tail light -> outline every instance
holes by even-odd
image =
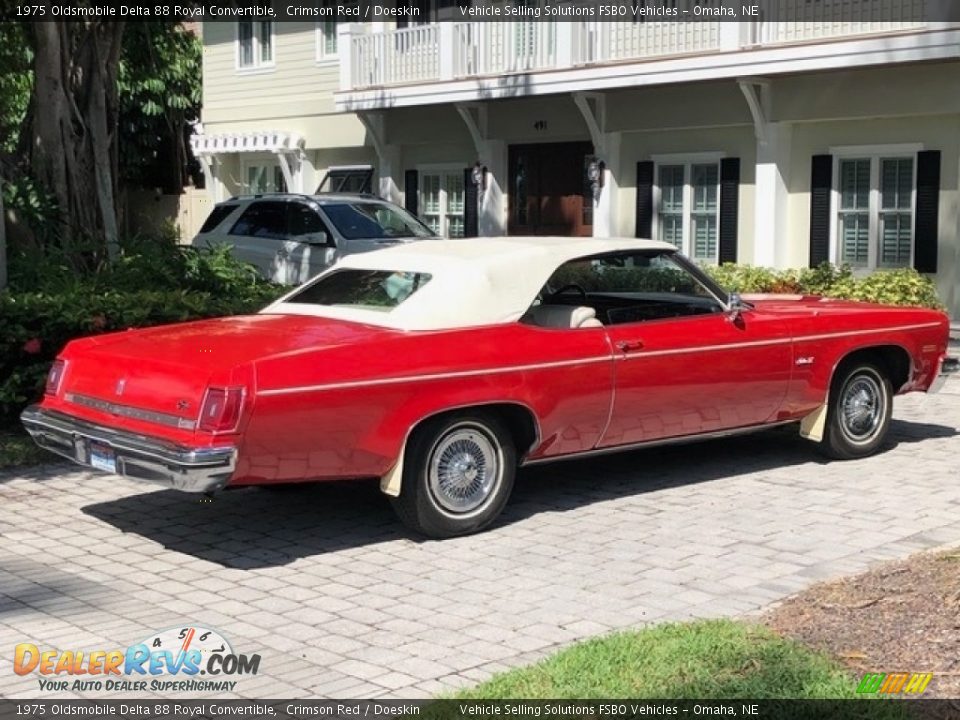
[[[239,423],[243,404],[244,390],[243,386],[235,386],[224,388],[208,388],[201,407],[198,426],[201,431],[216,433],[223,433],[235,431]]]
[[[63,378],[65,367],[65,361],[59,359],[54,361],[48,373],[45,386],[45,394],[53,396],[57,395]]]

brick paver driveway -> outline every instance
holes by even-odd
[[[859,571],[876,561],[960,540],[960,488],[957,471],[960,380],[951,380],[939,396],[915,395],[897,399],[889,449],[874,459],[823,464],[806,441],[781,430],[743,438],[632,453],[522,472],[511,506],[497,526],[482,535],[439,542],[413,539],[400,526],[374,484],[334,484],[287,491],[245,490],[223,494],[212,501],[60,466],[0,477],[0,697],[38,697],[37,676],[19,677],[12,672],[12,648],[21,641],[63,649],[111,649],[139,642],[157,630],[196,623],[220,629],[237,651],[262,654],[261,674],[240,680],[235,694],[247,697],[413,697],[468,683],[582,637],[661,620],[749,613],[822,578]]]

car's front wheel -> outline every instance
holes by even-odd
[[[485,528],[500,514],[511,493],[516,470],[516,449],[510,433],[494,415],[470,412],[444,416],[426,422],[413,433],[407,446],[400,496],[393,500],[393,506],[403,522],[416,531],[431,537],[440,538],[468,534]]]
[[[884,440],[891,420],[893,391],[888,375],[874,364],[867,362],[852,363],[840,371],[832,384],[825,432],[821,447],[827,456],[838,459],[850,459],[868,456],[876,451]]]

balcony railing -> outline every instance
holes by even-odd
[[[341,90],[355,90],[514,74],[678,56],[734,51],[744,49],[924,29],[932,0],[772,0],[757,22],[714,22],[710,20],[661,22],[533,21],[441,23],[372,34],[369,26],[351,25],[341,29]]]

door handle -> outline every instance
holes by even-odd
[[[642,341],[638,339],[633,340],[622,340],[617,342],[617,347],[621,352],[625,353],[637,350],[642,349],[644,345]]]

